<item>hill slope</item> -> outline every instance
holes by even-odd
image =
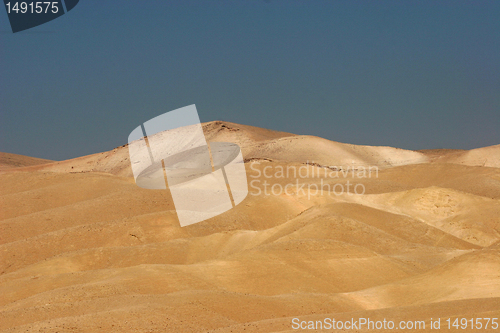
[[[500,309],[500,170],[493,162],[498,156],[494,146],[473,152],[415,152],[387,147],[357,146],[223,122],[203,124],[207,141],[232,141],[242,146],[250,189],[247,198],[233,209],[208,220],[181,228],[169,190],[146,190],[136,186],[131,175],[126,145],[110,151],[70,160],[0,170],[0,332],[292,332],[292,318],[317,321],[327,317],[345,320],[362,317],[374,320],[423,320],[428,333],[430,319],[498,317]],[[376,165],[380,169],[371,177],[360,177],[357,171],[342,173],[343,168]],[[277,177],[275,171],[306,167],[307,176],[288,174]],[[336,191],[337,187],[347,188],[348,184],[363,186],[363,194]],[[489,167],[474,164],[482,153],[487,154]],[[289,186],[289,191],[263,192],[265,180],[268,190]],[[306,192],[294,185],[305,185]]]

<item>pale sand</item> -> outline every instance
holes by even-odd
[[[217,217],[183,228],[179,227],[169,190],[145,190],[136,186],[132,177],[126,145],[111,151],[60,162],[54,162],[4,153],[0,155],[0,332],[294,332],[291,319],[320,320],[326,317],[342,320],[363,317],[375,320],[422,320],[455,318],[500,317],[500,146],[464,151],[410,151],[388,147],[354,146],[310,136],[301,136],[224,122],[212,122],[203,125],[207,140],[236,142],[241,146],[250,180],[266,180],[256,170],[306,166],[318,174],[326,172],[321,166],[379,166],[378,178],[342,177],[325,181],[331,184],[361,183],[366,187],[366,194],[361,196],[318,194],[308,197],[298,192],[293,195],[249,196],[237,207]],[[283,186],[296,180],[292,177],[269,180]],[[316,177],[300,181],[316,185],[321,180]]]

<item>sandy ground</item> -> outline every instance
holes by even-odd
[[[212,122],[203,125],[207,141],[233,141],[241,145],[251,187],[248,197],[232,210],[206,221],[180,228],[169,190],[145,190],[136,186],[132,177],[126,145],[110,151],[65,161],[55,162],[2,153],[0,159],[0,332],[297,332],[292,326],[294,318],[309,323],[331,318],[343,321],[361,318],[392,321],[424,321],[426,325],[422,332],[448,331],[446,320],[486,318],[500,318],[500,146],[464,151],[435,150],[417,152],[388,147],[354,146],[310,136],[299,136],[224,122]],[[291,186],[288,192],[264,194],[264,180],[278,189],[298,181],[312,188],[357,185],[365,189],[362,195],[336,191],[303,191]],[[291,174],[276,178],[276,171],[303,167],[309,177],[298,177]],[[378,173],[363,177],[358,173],[370,166],[377,167]],[[309,331],[368,332],[366,328]],[[430,321],[441,320],[441,330],[431,329]],[[482,328],[479,332],[497,332],[490,323],[488,329]]]

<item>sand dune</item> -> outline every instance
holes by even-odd
[[[376,165],[382,168],[386,167],[427,162],[428,158],[422,153],[389,147],[357,146],[335,142],[312,136],[299,136],[291,134],[225,122],[217,121],[203,124],[203,128],[208,142],[230,142],[237,143],[241,148],[246,160],[268,159],[285,162],[316,163],[325,166],[361,166]],[[103,172],[126,177],[132,177],[130,165],[127,144],[110,151],[36,167],[29,168],[29,170],[42,170],[67,173],[72,172]]]
[[[136,186],[132,177],[126,145],[110,151],[59,162],[43,161],[20,156],[1,155],[10,167],[0,171],[0,332],[292,332],[292,318],[308,320],[364,318],[426,321],[428,333],[430,319],[500,317],[500,171],[498,146],[466,151],[410,151],[387,147],[358,146],[224,122],[212,122],[202,125],[208,142],[234,142],[241,145],[249,182],[256,181],[247,198],[232,210],[205,221],[180,228],[169,190],[146,190]],[[308,186],[332,185],[323,192],[306,193],[293,188],[288,193],[266,194],[253,192],[265,182],[282,188],[297,181]],[[268,178],[264,172],[288,167],[307,169],[307,177],[292,175]],[[349,184],[363,184],[365,194],[334,193],[333,186]],[[361,177],[356,173],[364,166],[376,166],[379,171],[372,177]]]
[[[13,168],[29,166],[35,165],[46,164],[54,161],[43,159],[14,154],[0,152],[0,170],[4,170]]]
[[[452,163],[473,166],[500,167],[500,145],[493,146],[475,149],[447,155],[441,159],[447,163]]]
[[[433,151],[413,151],[389,147],[360,146],[336,142],[313,136],[297,135],[226,122],[216,121],[203,124],[203,129],[208,142],[231,142],[236,143],[241,147],[245,160],[255,160],[264,159],[282,162],[313,163],[325,166],[337,167],[356,166],[376,166],[380,168],[427,163],[431,162],[457,164],[472,166],[500,167],[500,145],[466,151],[437,150]],[[58,172],[103,172],[126,177],[132,177],[130,165],[127,144],[110,151],[91,155],[31,168],[28,170],[44,170]],[[42,164],[33,162],[22,166]]]

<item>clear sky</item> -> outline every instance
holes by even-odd
[[[136,126],[162,113],[195,103],[202,121],[222,120],[302,134],[310,134],[345,143],[391,146],[410,149],[451,148],[468,149],[500,143],[500,1],[375,1],[255,0],[249,1],[82,0],[74,9],[56,20],[26,31],[12,34],[5,10],[0,8],[0,151],[60,160],[109,150],[126,143],[129,134]]]

